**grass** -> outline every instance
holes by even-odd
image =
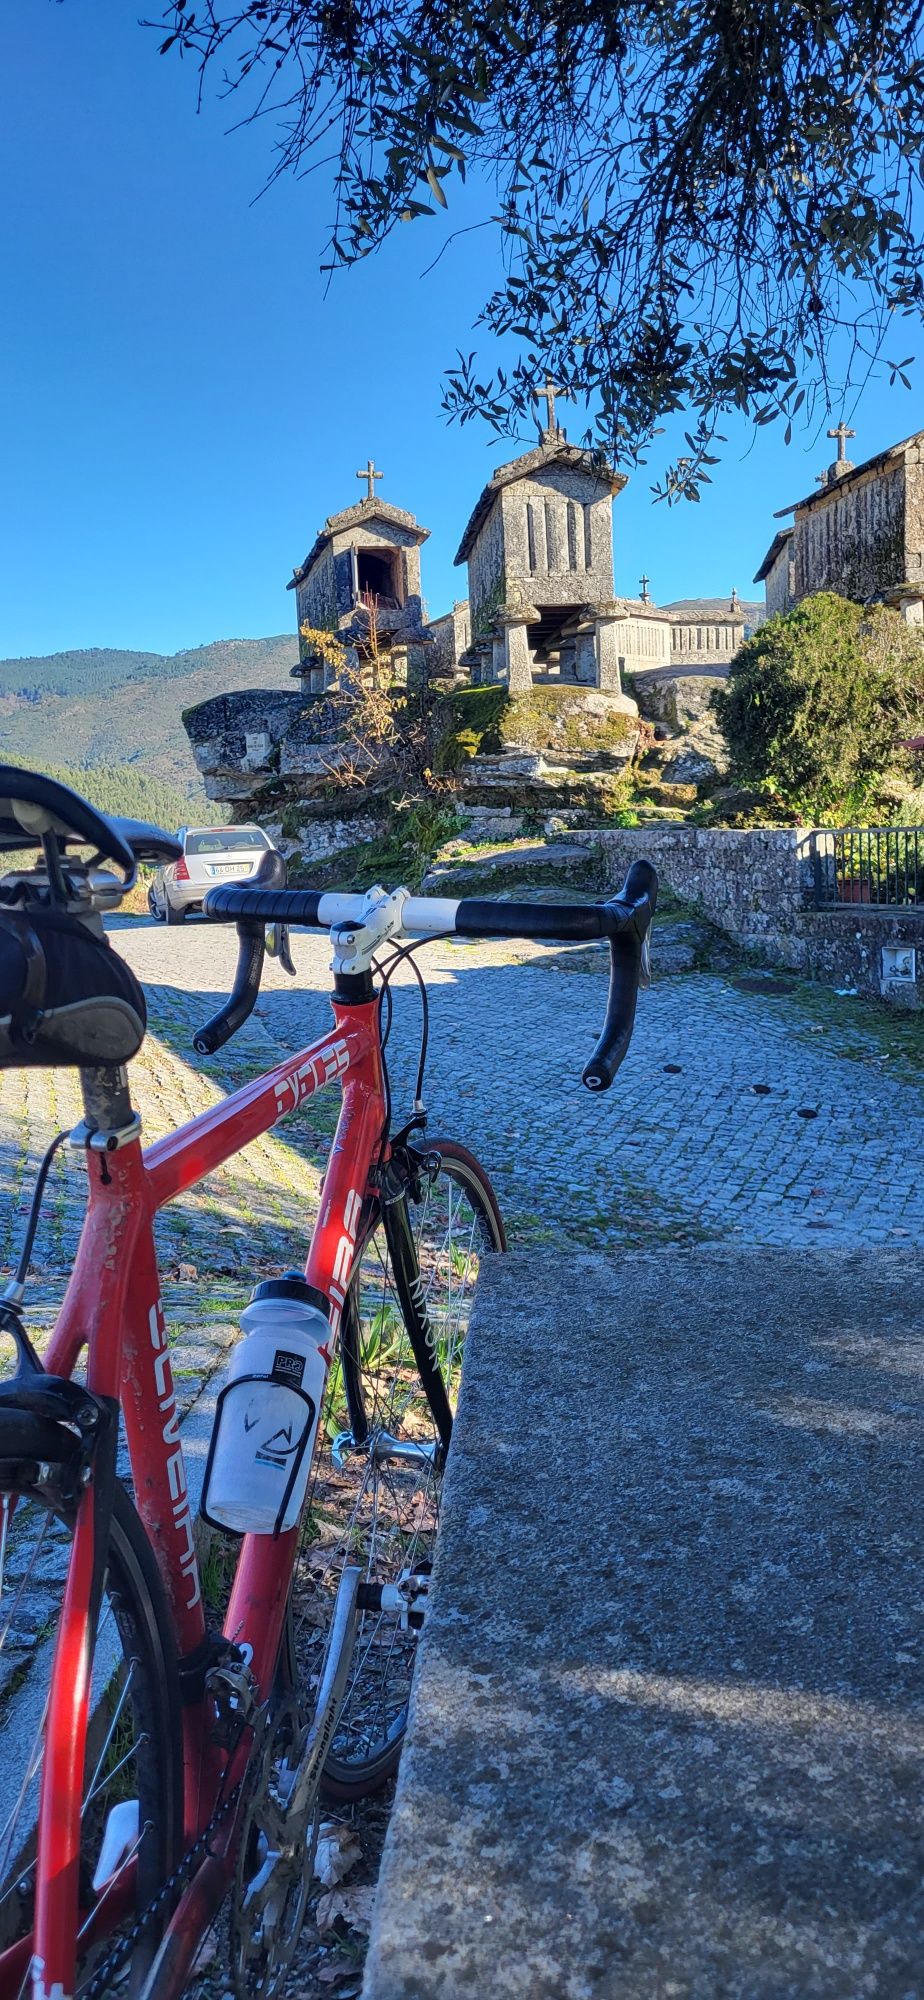
[[[289,886],[304,884],[327,891],[361,892],[378,883],[389,889],[401,884],[415,891],[439,849],[458,831],[459,821],[454,811],[437,799],[424,799],[409,808],[395,807],[388,832],[374,839],[355,843],[324,859],[301,860],[296,856],[289,861]]]
[[[793,1032],[803,1040],[823,1034],[828,1036],[834,1053],[849,1060],[890,1067],[892,1074],[920,1082],[924,1068],[924,1011],[901,1011],[883,1002],[838,994],[823,984],[796,977],[794,990],[779,995],[791,1012]]]

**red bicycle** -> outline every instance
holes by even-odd
[[[238,923],[239,963],[231,997],[195,1040],[200,1053],[218,1049],[246,1019],[257,999],[269,925],[329,928],[334,948],[331,1032],[144,1152],[125,1067],[146,1030],[143,992],[105,937],[102,919],[133,882],[138,862],[174,859],[178,843],[159,829],[102,817],[81,798],[41,775],[0,766],[0,849],[36,852],[0,882],[0,1062],[79,1067],[85,1119],[54,1142],[41,1166],[19,1267],[0,1300],[0,1329],[15,1341],[17,1370],[0,1387],[0,1702],[4,1726],[0,1798],[0,1997],[99,2000],[108,1993],[177,1997],[220,1905],[230,1896],[231,1976],[238,1995],[278,1994],[299,1935],[310,1883],[319,1792],[352,1799],[382,1784],[397,1766],[427,1588],[471,1296],[481,1259],[505,1249],[503,1225],[487,1175],[463,1145],[425,1136],[426,987],[418,970],[424,1025],[414,1116],[393,1133],[386,1055],[393,970],[434,934],[611,941],[612,975],[606,1026],[583,1082],[606,1089],[628,1048],[657,888],[653,868],[636,863],[619,898],[598,905],[556,906],[432,899],[373,889],[364,898],[286,889],[281,858],[268,854],[256,885],[211,889],[206,914]],[[312,1468],[295,1523],[243,1534],[220,1627],[210,1611],[197,1549],[152,1234],[155,1212],[333,1081],[343,1096],[303,1273],[288,1273],[276,1288],[321,1316],[322,1393],[306,1394],[302,1433],[278,1432],[267,1462]],[[47,1353],[40,1361],[23,1322],[27,1272],[51,1157],[65,1139],[86,1154],[88,1207],[75,1266]],[[293,1354],[283,1351],[258,1382],[292,1376]]]

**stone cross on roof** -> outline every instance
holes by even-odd
[[[650,601],[649,587],[650,579],[648,575],[644,573],[639,579],[641,591],[641,601],[648,604]]]
[[[368,483],[367,488],[367,498],[372,501],[375,497],[375,481],[384,478],[383,472],[376,470],[374,466],[374,460],[370,457],[365,468],[356,472],[357,479],[366,479]]]
[[[827,434],[829,438],[836,438],[838,442],[838,461],[846,461],[846,440],[855,437],[855,431],[847,426],[842,418],[837,426],[828,429]]]
[[[533,393],[536,400],[544,398],[546,402],[547,414],[547,432],[555,434],[560,427],[556,424],[555,415],[555,401],[558,396],[570,401],[570,392],[560,388],[548,379],[542,387],[534,389]]]

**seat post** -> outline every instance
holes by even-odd
[[[102,1065],[95,1067],[80,1068],[80,1080],[86,1126],[89,1132],[112,1134],[124,1134],[138,1122],[130,1098],[127,1068],[123,1065]]]

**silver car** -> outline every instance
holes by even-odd
[[[255,824],[220,828],[180,828],[178,834],[184,849],[182,858],[158,870],[148,892],[148,903],[152,918],[169,925],[181,922],[189,910],[200,909],[208,889],[223,881],[246,881],[256,870],[264,853],[274,847],[264,830]]]

